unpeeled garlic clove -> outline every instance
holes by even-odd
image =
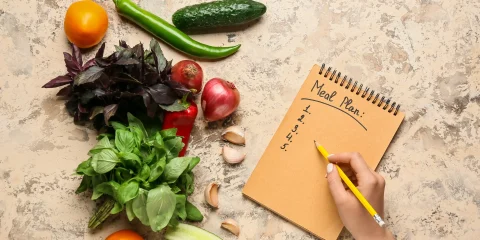
[[[218,208],[218,192],[219,184],[214,182],[212,182],[205,188],[204,195],[206,202],[211,206],[215,208]]]
[[[237,222],[235,220],[231,219],[227,219],[223,221],[221,225],[222,228],[226,229],[235,235],[238,236],[240,232],[240,229]]]
[[[222,149],[222,155],[224,160],[228,163],[233,164],[237,164],[241,162],[245,159],[246,154],[239,151],[235,149],[225,146]]]
[[[230,126],[232,127],[228,127],[222,134],[222,138],[225,140],[234,144],[241,145],[245,145],[245,133],[244,129],[238,126]]]

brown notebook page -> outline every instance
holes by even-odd
[[[325,70],[319,75],[320,66],[314,65],[309,75],[302,86],[272,139],[242,191],[246,196],[318,237],[329,240],[337,238],[343,226],[341,222],[324,177],[326,173],[326,164],[314,145],[313,139],[324,146],[330,153],[347,152],[360,152],[373,170],[376,168],[404,117],[401,111],[394,115],[395,110],[388,112],[392,103],[384,110],[385,103],[378,107],[379,98],[374,105],[372,102],[376,94],[367,102],[368,94],[362,99],[363,90],[357,95],[358,84],[352,93],[353,82],[346,90],[346,82],[341,88],[340,83],[342,78],[338,79],[338,83],[329,79],[331,72],[324,78]]]

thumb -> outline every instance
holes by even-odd
[[[330,190],[331,193],[336,204],[337,205],[343,202],[347,199],[347,193],[342,183],[342,181],[339,175],[336,165],[329,163],[327,166],[327,179]]]

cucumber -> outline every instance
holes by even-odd
[[[164,237],[167,240],[222,240],[221,238],[207,231],[197,227],[190,225],[181,223],[175,228],[168,228]]]
[[[190,31],[204,30],[223,27],[228,27],[241,25],[252,21],[261,17],[266,11],[266,7],[264,4],[251,0],[225,0],[221,1],[218,1],[203,3],[185,7],[176,11],[172,17],[172,22],[179,30]]]

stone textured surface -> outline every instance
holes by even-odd
[[[477,239],[480,235],[480,129],[480,2],[476,0],[388,0],[368,1],[283,0],[268,2],[268,11],[261,21],[244,30],[198,35],[194,38],[215,45],[243,44],[240,53],[220,62],[201,62],[207,78],[220,77],[233,81],[242,93],[241,107],[231,121],[248,129],[247,160],[237,167],[225,165],[218,154],[222,142],[218,141],[222,127],[219,123],[209,126],[198,120],[192,138],[191,153],[203,159],[196,171],[196,192],[192,199],[199,204],[206,217],[201,226],[228,239],[236,239],[218,227],[222,218],[231,217],[237,219],[242,228],[240,239],[314,239],[309,235],[242,197],[241,189],[313,64],[326,63],[400,102],[406,118],[377,170],[387,178],[386,203],[386,219],[398,239]],[[73,193],[81,180],[71,173],[95,142],[95,131],[74,124],[64,109],[63,101],[55,99],[56,91],[39,88],[48,80],[65,72],[62,51],[69,51],[63,29],[63,16],[71,0],[20,0],[0,2],[0,223],[0,239],[102,239],[114,230],[126,227],[136,228],[149,239],[158,239],[160,235],[148,231],[137,223],[130,225],[123,215],[112,218],[106,226],[93,233],[87,230],[86,223],[94,208],[88,196]],[[106,39],[108,53],[120,38],[132,44],[149,41],[150,36],[118,16],[111,1],[100,1],[109,13],[110,25]],[[141,6],[167,19],[178,8],[198,1],[191,0],[140,0]],[[213,179],[222,182],[219,211],[211,211],[203,202],[202,187]],[[176,61],[186,58],[162,44],[166,56]],[[348,232],[344,231],[339,238],[350,239]]]

